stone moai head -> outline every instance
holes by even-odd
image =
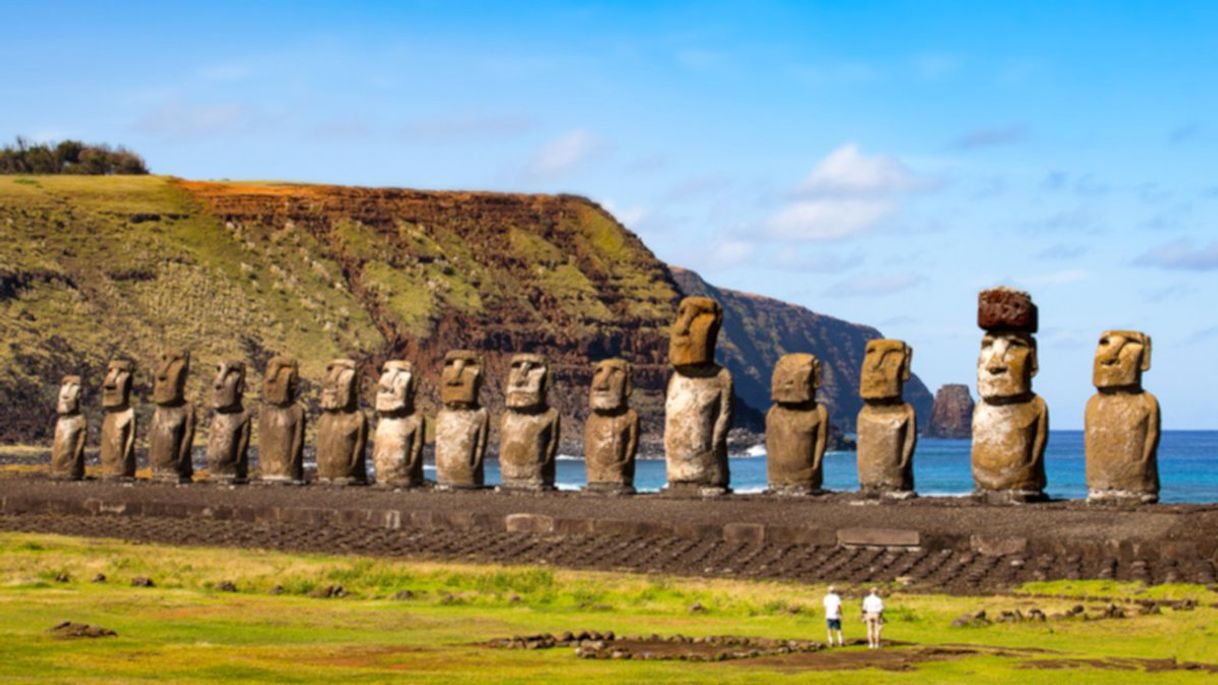
[[[321,395],[321,408],[326,411],[351,411],[356,409],[357,397],[357,366],[355,361],[350,359],[336,359],[327,364]]]
[[[441,378],[441,398],[444,405],[457,406],[467,405],[473,407],[477,407],[482,380],[481,360],[472,352],[467,350],[453,350],[446,353]]]
[[[294,358],[283,356],[274,356],[269,360],[263,382],[262,398],[264,402],[281,406],[285,406],[295,402],[299,383],[299,364]]]
[[[790,353],[782,356],[777,362],[773,372],[771,386],[771,398],[776,403],[786,405],[806,404],[814,401],[817,387],[819,387],[821,374],[821,363],[814,355],[806,353]]]
[[[589,393],[589,405],[591,410],[601,412],[610,412],[626,408],[628,397],[633,391],[630,366],[626,361],[619,359],[609,359],[598,362],[595,366]]]
[[[245,388],[245,365],[243,361],[235,360],[225,360],[217,363],[216,372],[212,384],[211,405],[215,410],[237,409],[241,407]]]
[[[1098,389],[1125,390],[1140,391],[1142,386],[1142,372],[1150,370],[1151,352],[1151,338],[1144,333],[1136,331],[1116,331],[1105,331],[1101,336],[1095,355],[1093,373],[1093,383]]]
[[[544,355],[522,353],[512,356],[506,395],[506,406],[513,409],[522,409],[545,408],[547,404],[547,389],[549,378],[549,367]]]
[[[875,339],[867,342],[860,378],[860,397],[865,400],[899,399],[902,395],[903,383],[909,379],[911,373],[912,349],[904,341],[892,339]]]
[[[1036,339],[1032,335],[1038,329],[1038,309],[1027,293],[1004,286],[981,291],[978,302],[978,325],[985,329],[978,361],[978,393],[984,399],[1016,398],[1032,393],[1031,382],[1038,370]]]
[[[78,375],[65,375],[62,379],[58,394],[57,413],[61,415],[74,415],[80,412],[81,400],[83,389],[82,377]]]
[[[412,364],[408,361],[398,360],[389,360],[382,365],[382,372],[378,382],[375,407],[377,411],[385,414],[402,413],[408,413],[412,410],[415,391],[415,383]]]
[[[708,364],[713,363],[715,346],[722,321],[722,308],[714,299],[702,296],[690,296],[681,300],[670,338],[669,360],[672,365],[678,367]]]
[[[177,348],[168,348],[163,350],[160,356],[154,381],[153,401],[159,405],[173,405],[180,404],[185,401],[185,386],[189,371],[190,354],[188,350]]]
[[[133,382],[134,364],[128,360],[112,360],[108,366],[107,373],[103,382],[102,395],[102,407],[110,409],[119,409],[126,408],[130,402],[130,395]]]

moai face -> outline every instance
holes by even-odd
[[[909,379],[912,349],[902,341],[889,339],[878,339],[867,342],[860,380],[860,397],[865,400],[899,399],[902,395],[903,382]]]
[[[295,401],[297,393],[299,380],[299,368],[298,363],[294,358],[279,356],[274,356],[269,361],[264,378],[262,396],[263,401],[276,405],[285,406]]]
[[[155,377],[153,399],[156,404],[163,405],[173,405],[180,404],[185,401],[185,387],[189,369],[190,356],[188,350],[171,348],[165,350],[161,353]]]
[[[114,360],[109,363],[107,373],[103,382],[102,397],[102,404],[104,408],[120,409],[129,406],[131,388],[132,388],[134,366],[130,361],[122,360]]]
[[[466,350],[454,350],[446,353],[441,379],[441,399],[447,405],[462,405],[477,406],[479,393],[482,382],[482,371],[480,361],[474,353]]]
[[[676,321],[671,332],[669,356],[671,364],[677,367],[691,365],[713,364],[715,347],[722,320],[722,309],[716,301],[709,297],[691,296],[683,299],[679,306]]]
[[[412,410],[414,391],[414,383],[413,368],[410,362],[398,360],[391,360],[384,363],[378,383],[376,399],[376,411],[383,413],[408,413]]]
[[[773,401],[780,404],[801,404],[813,401],[820,382],[821,364],[814,355],[805,353],[790,353],[782,356],[775,365],[771,386],[771,396]]]
[[[507,407],[517,409],[544,408],[546,404],[546,395],[548,376],[548,365],[543,355],[534,354],[518,354],[513,356],[509,373],[506,403]]]
[[[1151,338],[1145,334],[1137,331],[1105,331],[1101,337],[1095,355],[1093,373],[1093,384],[1100,389],[1118,389],[1141,390],[1143,372],[1150,369],[1151,349]]]
[[[245,385],[245,363],[237,360],[226,360],[218,363],[212,385],[211,407],[218,410],[235,409],[241,407]]]
[[[76,375],[66,375],[62,379],[58,395],[57,413],[61,415],[73,415],[79,413],[81,396],[83,385],[81,376]]]
[[[328,411],[349,411],[355,409],[356,397],[356,363],[349,359],[337,359],[330,362],[327,366],[321,396],[321,409]]]
[[[599,362],[595,368],[590,389],[589,400],[589,406],[593,411],[610,412],[625,408],[627,404],[627,399],[632,390],[632,385],[629,364],[623,360],[617,359],[610,359]]]
[[[990,332],[984,335],[978,362],[978,392],[983,399],[997,399],[1023,396],[1031,393],[1031,380],[1038,372],[1035,340],[1029,334],[1015,332],[997,333]]]

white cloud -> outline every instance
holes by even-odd
[[[737,265],[745,262],[755,253],[757,245],[753,242],[737,239],[721,240],[713,245],[708,255],[709,262],[715,266],[724,267]]]
[[[571,131],[547,143],[540,148],[528,165],[527,170],[530,175],[538,177],[552,177],[571,171],[603,151],[603,141],[585,130],[580,129]]]
[[[190,103],[175,100],[166,103],[137,120],[132,126],[137,132],[170,138],[192,138],[226,134],[246,129],[252,125],[254,117],[252,111],[246,106],[239,104],[219,104],[209,105]]]
[[[1152,248],[1133,261],[1134,265],[1155,267],[1171,270],[1206,271],[1218,269],[1218,241],[1214,241],[1205,246],[1195,246],[1191,240],[1182,239]]]
[[[847,143],[833,151],[821,161],[797,187],[794,200],[774,213],[767,222],[770,236],[782,240],[828,240],[841,239],[866,231],[891,215],[898,209],[900,196],[937,187],[937,182],[914,173],[899,159],[886,155],[865,155],[854,143]]]
[[[903,291],[923,283],[926,279],[920,275],[908,273],[906,274],[860,275],[839,281],[827,288],[823,293],[828,296],[845,297],[877,297],[901,294]]]

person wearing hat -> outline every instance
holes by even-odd
[[[836,630],[837,638],[837,646],[843,646],[841,615],[842,599],[837,593],[835,587],[830,585],[823,600],[827,628],[828,642],[828,646],[833,647],[833,634]]]

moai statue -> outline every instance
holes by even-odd
[[[366,460],[366,446],[368,434],[368,419],[358,404],[358,378],[356,361],[349,359],[335,359],[328,364],[321,395],[322,413],[318,421],[316,456],[319,482],[329,484],[358,485],[367,483]]]
[[[214,411],[209,434],[207,453],[209,476],[211,480],[233,483],[245,483],[248,477],[248,449],[251,432],[251,413],[243,406],[243,395],[245,388],[245,365],[243,361],[229,360],[218,363],[212,386],[211,405]]]
[[[636,411],[629,407],[628,398],[632,391],[631,371],[628,363],[620,359],[610,359],[596,363],[589,395],[589,414],[585,424],[585,441],[584,445],[588,492],[612,494],[632,494],[635,490],[633,486],[640,420]]]
[[[480,361],[472,351],[454,350],[446,353],[441,379],[441,399],[444,405],[436,417],[435,451],[437,486],[442,489],[456,488],[461,489],[484,487],[484,456],[489,426],[489,417],[486,409],[480,406],[479,394],[483,379]]]
[[[820,383],[821,363],[814,355],[805,353],[790,353],[782,356],[775,365],[771,385],[772,406],[766,416],[767,477],[769,492],[779,495],[794,496],[815,494],[821,490],[823,475],[822,465],[829,427],[827,408],[816,401],[816,390]]]
[[[1142,388],[1142,373],[1150,369],[1151,340],[1148,335],[1135,331],[1107,331],[1101,336],[1094,360],[1093,382],[1098,391],[1087,403],[1085,413],[1085,459],[1089,501],[1128,501],[1150,503],[1158,501],[1159,481],[1157,466],[1157,451],[1160,435],[1160,410],[1156,397]]]
[[[711,496],[728,492],[730,477],[727,453],[727,435],[731,426],[733,410],[733,386],[730,372],[714,362],[714,350],[723,315],[720,305],[710,297],[690,296],[681,301],[671,335],[669,355],[674,371],[669,381],[666,394],[664,437],[668,486],[665,491],[675,495],[692,494]]]
[[[258,420],[260,480],[269,482],[304,483],[303,462],[305,415],[303,409],[297,402],[299,379],[299,366],[295,358],[276,356],[270,359],[265,373],[261,397],[262,401]]]
[[[53,479],[72,480],[80,480],[84,478],[84,451],[87,435],[87,421],[82,408],[81,396],[83,391],[82,376],[74,375],[63,376],[58,395],[57,410],[58,417],[55,428],[51,462],[50,475]]]
[[[391,360],[383,364],[376,397],[376,410],[379,416],[374,438],[373,456],[377,485],[395,487],[416,487],[424,484],[422,455],[425,436],[425,418],[414,406],[415,382],[412,365],[409,361]]]
[[[560,432],[560,419],[558,411],[548,405],[547,393],[550,377],[548,365],[544,356],[535,354],[517,354],[512,357],[506,393],[506,411],[502,418],[499,457],[503,488],[510,490],[553,490],[555,480],[555,464]]]
[[[1043,458],[1048,434],[1048,411],[1045,402],[1032,391],[1031,382],[1038,369],[1036,341],[1032,334],[1037,331],[1037,309],[1027,293],[1003,287],[981,291],[979,298],[978,325],[985,330],[978,362],[978,390],[980,398],[974,411],[972,453],[973,474],[978,493],[988,500],[1022,502],[1043,499],[1046,480]]]
[[[136,428],[136,416],[131,403],[131,394],[133,382],[134,364],[127,360],[114,360],[109,363],[102,390],[102,405],[104,413],[101,435],[100,460],[102,477],[106,479],[132,480],[135,476],[136,466],[134,447]]]
[[[857,417],[857,464],[861,491],[865,494],[902,499],[914,496],[912,460],[917,438],[916,414],[914,408],[902,399],[903,384],[910,378],[912,350],[903,340],[877,339],[867,343],[861,374],[860,395],[865,402]]]
[[[149,459],[154,480],[182,483],[191,482],[193,472],[191,454],[195,425],[194,407],[185,399],[185,387],[189,371],[190,354],[185,349],[167,349],[162,352],[154,381],[153,399],[156,406],[149,435]]]

